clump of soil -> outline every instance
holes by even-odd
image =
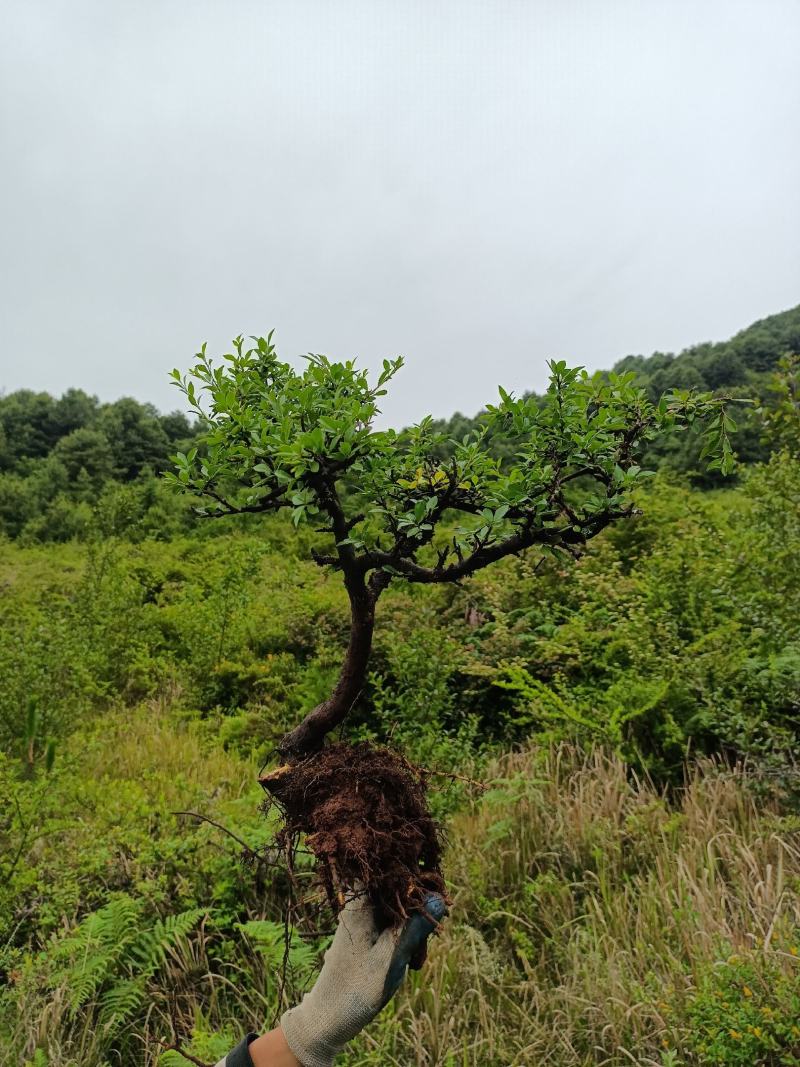
[[[360,883],[370,898],[382,925],[397,925],[422,905],[427,892],[446,893],[440,867],[442,849],[439,829],[428,809],[424,774],[398,754],[365,742],[354,745],[339,742],[262,777],[261,783],[278,803],[286,819],[277,844],[287,849],[305,833],[307,846],[316,858],[318,873],[331,907],[338,913],[344,903],[344,893]]]

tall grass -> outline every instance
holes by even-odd
[[[728,771],[710,762],[694,767],[676,804],[670,804],[646,782],[631,780],[622,762],[598,752],[585,756],[563,746],[543,755],[528,751],[507,757],[494,768],[498,786],[452,823],[448,867],[455,898],[452,919],[431,952],[426,970],[361,1042],[352,1063],[474,1067],[505,1065],[664,1064],[716,1062],[711,1038],[696,1021],[709,974],[720,968],[746,967],[774,987],[776,970],[787,979],[783,999],[800,990],[800,961],[796,956],[800,925],[800,823],[780,818],[774,806],[758,802],[742,769]],[[779,1017],[780,1007],[765,988],[767,1011]],[[719,1012],[719,1028],[734,1006]],[[751,1063],[795,1061],[752,1058]],[[800,1032],[792,1054],[800,1057]]]
[[[800,1030],[793,1047],[792,1013],[800,984],[800,822],[754,792],[747,772],[707,762],[688,770],[684,789],[669,801],[646,781],[635,780],[617,757],[562,746],[546,752],[530,749],[498,759],[489,769],[490,791],[467,799],[465,808],[450,821],[447,866],[454,902],[451,917],[431,948],[427,964],[343,1058],[352,1067],[521,1067],[527,1065],[791,1064],[800,1061]],[[166,963],[151,987],[147,1005],[132,1022],[124,1053],[104,1042],[95,1004],[70,1012],[68,986],[38,991],[30,983],[19,990],[17,1030],[8,1043],[8,1063],[26,1062],[38,1045],[48,1067],[186,1063],[179,1056],[164,1057],[156,1039],[168,1036],[170,1014],[195,1055],[213,1062],[245,1029],[265,1027],[279,1006],[276,972],[245,938],[233,958],[205,924],[171,946]],[[163,762],[168,740],[151,744],[141,735],[138,760]]]

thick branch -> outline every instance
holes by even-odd
[[[409,581],[423,583],[435,583],[456,582],[507,556],[521,552],[535,545],[574,547],[582,545],[615,519],[628,511],[607,509],[583,523],[578,531],[571,526],[543,529],[519,528],[511,535],[490,545],[483,545],[458,561],[445,566],[426,567],[392,552],[369,552],[359,558],[364,569],[379,567],[391,568],[404,576]]]
[[[331,696],[314,708],[299,725],[283,737],[278,750],[284,758],[293,758],[320,749],[326,735],[335,729],[345,718],[360,694],[366,678],[374,628],[376,600],[389,581],[389,576],[382,572],[376,572],[367,584],[362,574],[350,578],[345,571],[351,610],[350,637],[345,657],[338,679]]]
[[[204,517],[216,518],[224,516],[251,513],[264,513],[278,510],[282,507],[287,506],[289,502],[285,499],[283,487],[277,487],[256,503],[242,506],[234,505],[206,485],[198,494],[208,496],[215,500],[222,506],[223,510],[207,513]]]

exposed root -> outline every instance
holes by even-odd
[[[319,878],[331,908],[337,913],[344,906],[345,894],[362,885],[383,925],[397,925],[422,906],[426,892],[446,893],[440,869],[441,845],[439,829],[427,809],[425,775],[397,753],[365,743],[354,744],[336,743],[294,764],[285,765],[259,779],[284,812],[285,824],[278,837],[279,847],[292,848],[301,834],[306,834],[306,845],[316,858]]]

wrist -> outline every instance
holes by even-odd
[[[290,1049],[282,1029],[279,1027],[261,1036],[251,1043],[248,1050],[254,1067],[302,1067],[301,1063]]]

